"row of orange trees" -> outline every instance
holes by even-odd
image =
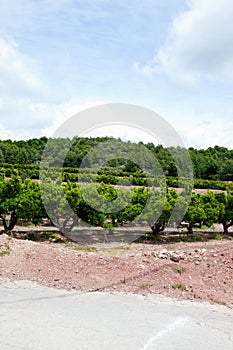
[[[43,183],[43,201],[41,195],[41,189],[38,183],[34,182],[29,179],[23,180],[19,176],[15,175],[8,179],[0,179],[0,218],[4,231],[8,233],[14,228],[17,223],[18,219],[25,219],[36,225],[40,224],[44,218],[52,217],[54,225],[58,226],[63,233],[68,231],[81,224],[81,220],[93,226],[100,226],[106,228],[111,228],[124,225],[130,222],[147,223],[153,234],[157,235],[165,229],[175,208],[180,208],[176,221],[186,221],[188,232],[192,233],[195,226],[201,227],[205,226],[210,227],[215,223],[221,223],[223,227],[223,232],[227,234],[229,229],[233,224],[233,191],[214,193],[209,191],[205,194],[193,193],[189,204],[183,218],[178,215],[187,205],[185,192],[178,193],[175,189],[167,189],[165,194],[153,187],[149,188],[142,187],[129,190],[122,188],[117,188],[103,183],[87,185],[82,189],[79,184],[71,182],[64,184],[48,180]]]
[[[113,169],[100,169],[95,173],[94,169],[86,168],[77,168],[65,167],[61,170],[55,167],[50,167],[50,172],[55,172],[60,171],[62,175],[62,181],[67,182],[94,182],[96,181],[114,185],[119,183],[123,184],[131,184],[134,186],[148,186],[148,181],[155,186],[158,186],[158,182],[156,181],[156,177],[149,176],[143,172],[132,171],[132,172]],[[0,175],[8,178],[17,173],[23,179],[29,178],[32,179],[39,179],[40,170],[40,166],[27,164],[5,164],[0,164]],[[195,179],[193,181],[194,188],[204,189],[233,190],[233,184],[230,182],[217,180]],[[166,176],[166,180],[167,186],[175,188],[179,186],[179,182],[178,177]]]

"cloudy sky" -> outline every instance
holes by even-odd
[[[233,126],[233,0],[121,0],[117,1],[107,0],[0,0],[0,138],[24,139],[45,135],[49,136],[66,119],[83,109],[103,103],[121,102],[135,104],[154,110],[167,120],[178,132],[186,145],[202,148],[218,144],[233,149],[232,130]]]

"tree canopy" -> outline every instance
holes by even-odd
[[[85,137],[70,139],[49,139],[44,137],[22,141],[4,140],[0,141],[0,163],[5,164],[16,164],[39,165],[41,160],[42,155],[46,145],[49,140],[49,148],[46,148],[48,162],[50,166],[56,166],[62,163],[64,167],[75,168],[79,167],[83,159],[90,151],[93,147],[109,140],[115,139],[107,137],[85,138]],[[193,165],[194,177],[198,179],[207,180],[213,180],[232,181],[233,177],[233,150],[229,150],[225,147],[216,146],[205,149],[196,149],[192,147],[188,149]],[[180,148],[170,147],[166,148],[161,145],[155,145],[152,143],[143,144],[158,160],[166,176],[177,177],[177,167],[184,161]],[[119,158],[110,161],[106,166],[109,169],[113,169],[128,172],[135,172],[139,170],[137,165],[128,160]],[[135,152],[135,143],[128,141],[122,143],[122,147],[126,142],[129,152]],[[138,154],[135,156],[143,161],[143,154]],[[174,162],[174,155],[176,158],[176,162]]]

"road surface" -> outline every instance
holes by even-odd
[[[67,291],[44,287],[24,281],[14,282],[0,280],[0,350],[12,349],[39,350],[146,350],[217,350],[221,349],[228,350],[233,350],[233,311],[223,306],[214,306],[206,303],[180,302],[160,296],[152,296],[146,297],[134,295],[119,294],[91,293],[86,294],[73,291]]]

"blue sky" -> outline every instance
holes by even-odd
[[[233,107],[233,2],[229,0],[143,0],[127,0],[115,2],[108,0],[20,0],[14,1],[0,0],[0,137],[18,139],[50,135],[65,120],[81,110],[101,103],[122,102],[137,104],[151,109],[163,116],[177,131],[183,139],[185,145],[204,148],[218,144],[233,149]],[[132,129],[129,134],[133,137]]]

